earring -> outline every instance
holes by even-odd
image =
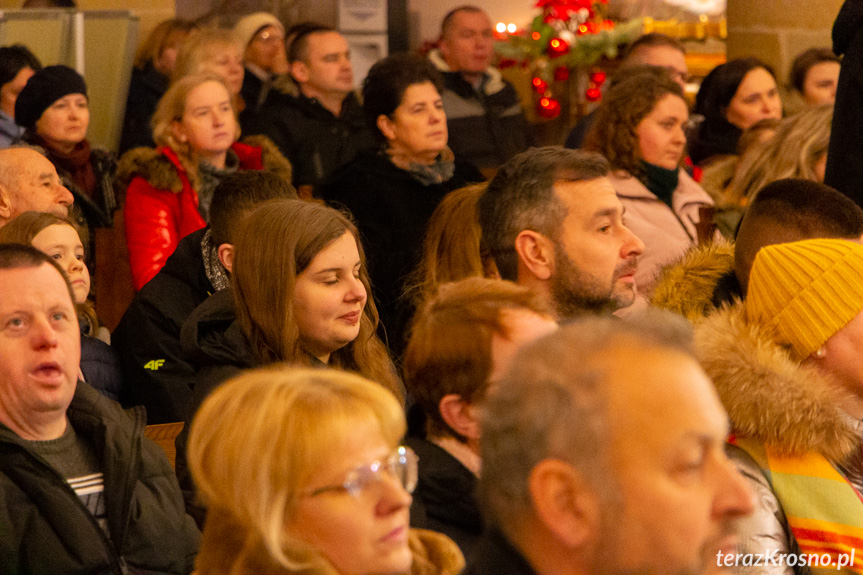
[[[815,351],[814,356],[820,359],[825,357],[826,351],[824,347],[822,346],[817,350]]]

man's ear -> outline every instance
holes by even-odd
[[[0,221],[7,221],[13,218],[12,217],[14,212],[13,200],[12,195],[9,190],[5,185],[0,184]]]
[[[304,62],[298,60],[294,62],[290,63],[290,73],[298,83],[307,83],[310,78],[308,68]]]
[[[439,410],[444,421],[452,430],[461,435],[470,439],[478,439],[480,435],[480,426],[477,417],[477,411],[473,405],[457,394],[448,394],[441,399],[439,405]]]
[[[218,258],[221,263],[229,273],[232,272],[233,254],[233,248],[232,244],[225,243],[219,245],[217,249]]]
[[[568,463],[555,459],[545,459],[535,466],[529,477],[529,491],[536,514],[547,530],[554,534],[560,544],[571,549],[577,549],[589,544],[601,535],[599,531],[601,522],[601,502],[596,492],[587,483],[582,475]]]
[[[514,246],[519,258],[521,265],[528,269],[532,275],[541,280],[548,280],[554,272],[554,245],[546,236],[532,230],[524,230],[516,237]]]

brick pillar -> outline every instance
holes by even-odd
[[[773,66],[781,84],[786,81],[791,62],[800,53],[809,48],[819,46],[832,47],[831,32],[833,23],[844,1],[842,0],[753,0],[727,0],[727,21],[728,27],[727,50],[728,59],[749,56],[756,56]]]

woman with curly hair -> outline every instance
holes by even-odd
[[[626,211],[625,223],[646,245],[635,278],[640,293],[649,295],[660,268],[680,257],[691,245],[699,244],[702,225],[700,213],[701,208],[714,205],[712,199],[681,167],[686,147],[685,130],[689,120],[688,109],[680,86],[665,69],[654,67],[635,68],[624,78],[611,87],[597,113],[597,119],[586,139],[584,148],[602,153],[610,161],[612,172],[609,177]]]

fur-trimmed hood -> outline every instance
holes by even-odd
[[[506,84],[503,79],[501,72],[496,68],[489,66],[485,71],[487,78],[482,87],[484,93],[488,96],[495,94],[505,88]],[[433,49],[428,53],[428,57],[432,64],[441,72],[445,74],[452,74],[457,73],[451,70],[438,49]]]
[[[726,306],[697,324],[695,330],[696,349],[703,367],[712,380],[729,415],[734,433],[744,437],[752,437],[789,456],[798,456],[815,450],[832,462],[839,463],[855,450],[860,441],[854,420],[840,407],[845,397],[843,392],[823,374],[813,367],[800,365],[759,326],[747,323],[744,303],[738,301],[732,306]]]
[[[724,241],[718,241],[691,248],[676,262],[665,267],[661,270],[655,285],[650,305],[678,313],[693,322],[701,319],[715,310],[714,297],[719,281],[734,270],[734,245]]]
[[[114,185],[119,194],[123,195],[134,177],[141,176],[155,188],[180,193],[184,187],[179,173],[186,173],[171,151],[171,155],[162,152],[160,148],[135,148],[124,154],[118,164]],[[261,149],[261,159],[264,169],[285,178],[288,182],[292,182],[292,168],[290,163],[281,153],[275,144],[267,136],[257,135],[244,138],[241,144]],[[245,159],[241,156],[241,169]]]

